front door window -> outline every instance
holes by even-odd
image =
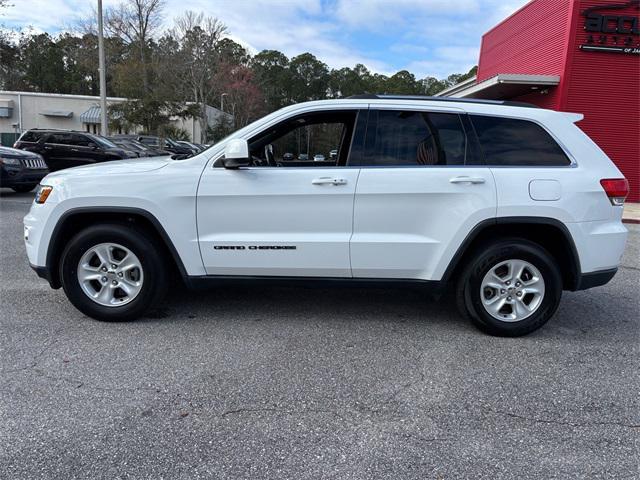
[[[357,113],[356,111],[336,111],[338,112],[316,113],[303,115],[292,118],[258,135],[250,140],[250,151],[254,166],[275,167],[343,166],[346,164]]]

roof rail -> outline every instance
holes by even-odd
[[[523,102],[485,99],[465,98],[439,97],[416,95],[369,94],[357,94],[346,98],[351,99],[369,99],[392,100],[411,100],[432,101],[458,103],[487,104],[494,105],[509,106],[533,108],[540,108],[536,105]]]
[[[86,132],[88,131],[70,129],[52,128],[30,128],[25,130],[26,131],[42,131],[70,133],[74,133],[93,134],[90,132]]]

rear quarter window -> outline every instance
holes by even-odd
[[[532,121],[508,118],[476,115],[471,115],[471,120],[476,131],[479,142],[484,155],[485,163],[490,166],[565,166],[570,165],[571,161],[553,138],[540,126]]]

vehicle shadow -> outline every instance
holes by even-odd
[[[434,297],[433,292],[419,287],[400,288],[332,287],[293,287],[257,286],[252,288],[242,287],[222,287],[209,290],[191,291],[184,288],[176,289],[168,299],[137,322],[201,323],[216,322],[277,322],[289,324],[308,322],[327,325],[349,323],[417,326],[442,332],[484,335],[458,313],[452,293]],[[612,285],[584,292],[565,292],[558,311],[544,327],[522,338],[534,341],[572,338],[572,341],[600,341],[604,338],[628,338],[629,331],[640,332],[640,323],[632,309],[612,318],[605,306],[612,303],[613,297],[620,296]]]
[[[196,291],[179,288],[158,308],[150,311],[141,321],[152,322],[160,320],[172,322],[197,321],[267,321],[271,320],[286,321],[346,322],[350,321],[367,322],[451,324],[460,327],[468,323],[458,315],[452,295],[435,296],[427,289],[416,287],[371,288],[361,287],[281,287],[272,286],[238,287],[233,286]]]

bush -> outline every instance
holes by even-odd
[[[158,128],[158,135],[165,138],[170,138],[174,140],[183,141],[191,141],[191,138],[187,130],[181,128],[174,125],[169,124],[167,125],[163,125]]]

